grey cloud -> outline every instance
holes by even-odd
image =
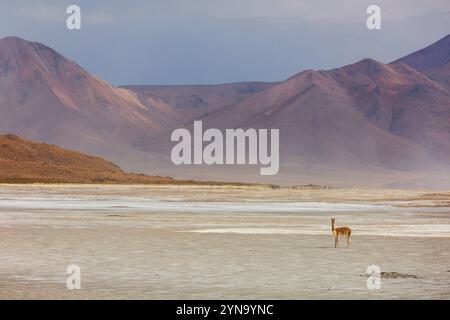
[[[386,14],[382,30],[368,31],[365,26],[365,7],[374,1],[358,0],[335,1],[315,0],[296,1],[286,0],[239,0],[149,1],[139,0],[67,1],[53,0],[31,1],[18,0],[14,2],[0,1],[0,37],[15,35],[26,39],[45,43],[77,62],[90,71],[115,84],[156,84],[211,83],[254,80],[269,81],[281,80],[304,69],[324,69],[336,67],[368,57],[387,62],[427,45],[449,33],[450,17],[450,2],[438,0],[429,2],[412,0],[389,1],[377,0]],[[82,7],[83,24],[81,31],[70,31],[65,28],[65,8],[74,2]]]

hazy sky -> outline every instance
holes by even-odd
[[[44,43],[77,62],[89,71],[115,84],[166,84],[217,83],[254,80],[265,81],[282,80],[304,69],[325,69],[341,66],[368,57],[384,62],[388,62],[427,45],[450,33],[450,0],[442,0],[269,0],[105,0],[101,1],[73,0],[69,1],[53,0],[0,0],[0,38],[13,35]],[[78,4],[82,11],[82,30],[68,30],[65,25],[66,9],[69,4]],[[369,31],[366,27],[366,8],[371,4],[380,5],[382,12],[382,30]]]

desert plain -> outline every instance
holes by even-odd
[[[247,186],[156,185],[2,184],[0,188],[0,299],[381,299],[450,299],[450,191],[338,188]],[[345,239],[341,239],[339,248],[334,248],[330,217],[336,217],[336,226],[349,226],[352,230],[352,247],[345,249]],[[69,290],[66,285],[69,265],[79,266],[81,271],[81,289]],[[383,272],[378,289],[368,288],[366,270],[374,264]]]

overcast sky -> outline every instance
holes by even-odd
[[[117,85],[128,84],[200,84],[258,80],[263,81],[275,81],[284,79],[304,69],[326,69],[341,66],[368,57],[384,62],[388,62],[432,43],[450,33],[450,0],[442,0],[259,0],[104,0],[97,1],[79,0],[64,1],[58,0],[0,0],[0,38],[13,35],[44,43],[77,62],[89,71]],[[68,30],[65,25],[66,9],[69,4],[78,4],[82,11],[82,30]],[[382,12],[382,30],[369,31],[366,27],[366,8],[371,4],[380,5]]]

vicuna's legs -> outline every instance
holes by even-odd
[[[338,236],[335,236],[335,248],[338,248]]]
[[[350,234],[348,234],[347,237],[347,246],[345,247],[350,248],[351,244]]]
[[[350,228],[346,234],[347,240],[347,248],[350,248],[351,244],[351,230]]]

